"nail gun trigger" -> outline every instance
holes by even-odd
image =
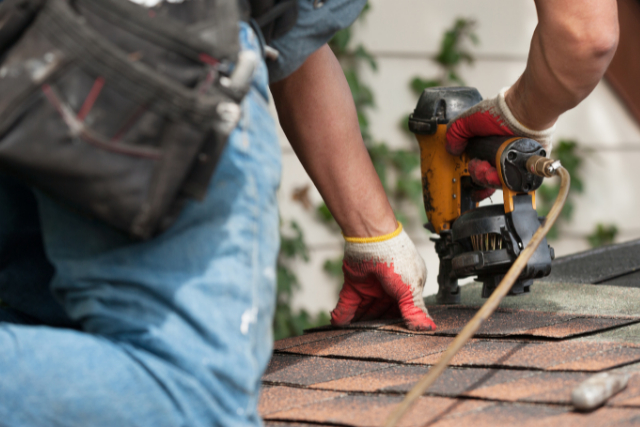
[[[500,230],[502,238],[507,250],[515,256],[517,257],[520,252],[518,243],[511,232],[507,228],[503,226],[504,227],[500,227]]]
[[[424,228],[432,233],[436,233],[435,227],[434,227],[432,223],[428,222],[424,224],[423,225]]]

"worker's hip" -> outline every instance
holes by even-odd
[[[17,346],[48,345],[47,354],[55,354],[56,338],[50,331],[63,331],[85,351],[74,355],[74,364],[78,371],[97,362],[116,369],[144,366],[149,382],[123,375],[111,382],[99,375],[81,395],[86,399],[86,407],[104,404],[96,396],[120,390],[118,403],[111,402],[115,413],[124,418],[117,424],[94,418],[90,425],[132,425],[126,403],[170,390],[171,398],[181,403],[178,410],[160,399],[146,401],[154,411],[174,411],[176,416],[185,418],[183,425],[260,425],[256,408],[261,377],[270,357],[272,345],[271,325],[275,302],[276,271],[275,266],[279,242],[276,192],[280,177],[280,152],[274,120],[269,113],[266,101],[266,74],[255,73],[252,89],[242,102],[242,118],[231,134],[203,201],[188,201],[174,224],[156,238],[143,241],[132,239],[100,221],[73,212],[41,192],[37,192],[39,218],[33,218],[34,203],[18,203],[26,195],[13,192],[3,199],[5,208],[0,214],[0,225],[10,224],[17,237],[40,226],[46,254],[54,273],[51,288],[57,300],[41,298],[45,286],[36,286],[26,271],[12,270],[13,278],[0,276],[2,295],[19,290],[22,304],[30,306],[29,319],[46,321],[52,317],[50,304],[60,304],[66,317],[82,332],[44,328],[11,329]],[[53,409],[63,407],[54,395],[35,392],[37,386],[48,387],[44,379],[42,384],[31,384],[32,395],[38,398],[38,416],[45,420],[61,417],[75,419],[75,412],[54,413]],[[35,359],[44,375],[58,371],[65,361],[51,356],[45,363]],[[29,270],[38,271],[43,268],[30,256]],[[251,41],[250,31],[243,26],[240,39]],[[0,178],[0,196],[6,193],[7,183]],[[0,245],[0,259],[4,248],[15,255],[15,247]],[[20,322],[17,316],[4,317],[0,321]],[[165,418],[166,425],[178,425],[170,418]],[[39,339],[29,339],[38,330]],[[89,353],[88,347],[95,347],[96,353]]]

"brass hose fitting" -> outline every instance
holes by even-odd
[[[545,157],[534,155],[527,160],[526,165],[527,170],[536,175],[548,178],[555,176],[558,169],[561,165],[560,161],[551,159]]]

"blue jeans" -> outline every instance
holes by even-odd
[[[268,111],[266,69],[263,62],[255,74],[252,89],[243,102],[243,117],[231,136],[210,185],[205,201],[188,203],[175,224],[161,236],[145,242],[135,241],[90,218],[79,215],[44,196],[4,177],[0,182],[0,299],[10,307],[0,308],[0,425],[5,426],[202,426],[261,425],[256,409],[261,377],[270,357],[272,345],[271,323],[275,302],[276,259],[279,243],[276,192],[280,178],[280,151],[273,121]],[[258,51],[256,38],[246,25],[242,27],[241,39],[245,47]]]

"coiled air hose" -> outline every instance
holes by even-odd
[[[527,164],[527,168],[533,173],[545,177],[559,175],[561,179],[559,192],[544,223],[534,234],[531,240],[512,265],[499,285],[480,309],[457,336],[437,363],[428,372],[411,390],[400,404],[394,409],[385,422],[385,427],[394,427],[408,411],[416,400],[432,385],[446,368],[452,359],[457,353],[477,331],[485,320],[492,315],[507,294],[534,253],[557,219],[566,201],[570,185],[570,175],[557,161],[540,157],[534,155]]]

